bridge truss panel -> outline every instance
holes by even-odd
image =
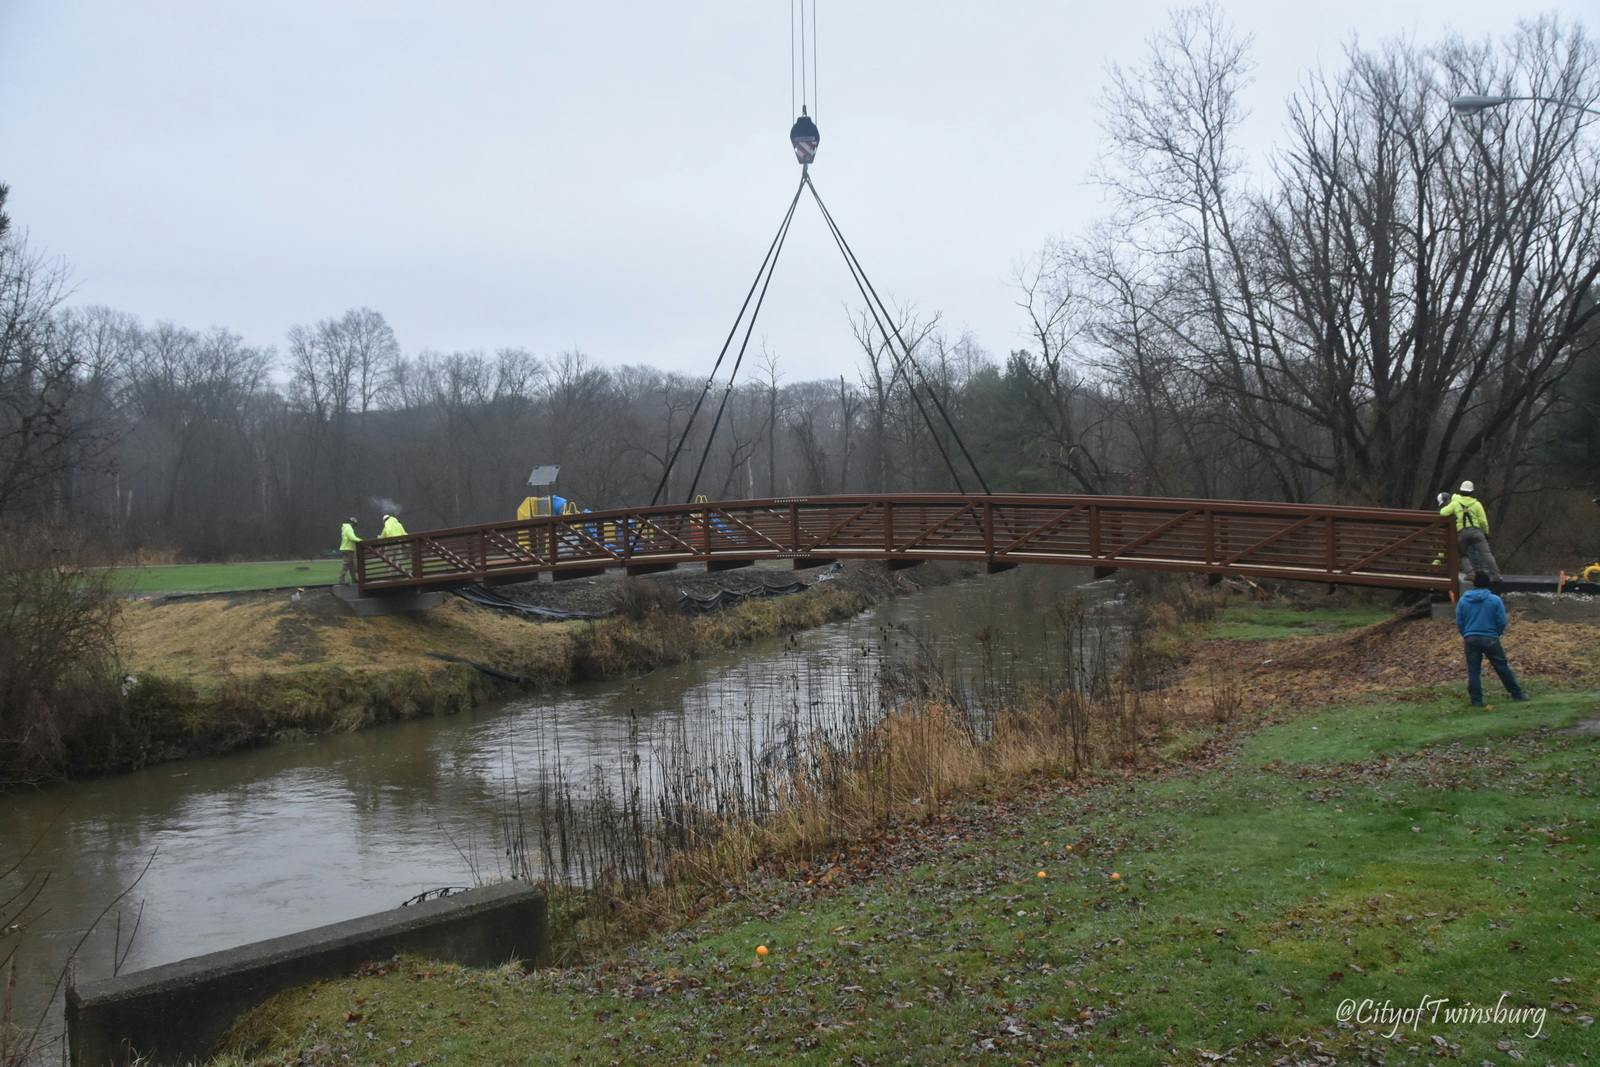
[[[589,573],[606,568],[773,559],[939,560],[1116,567],[1455,592],[1456,542],[1449,520],[1425,511],[1176,499],[1018,495],[889,494],[765,499],[658,506],[494,523],[362,542],[358,551],[359,584],[365,593],[532,579],[542,573]]]

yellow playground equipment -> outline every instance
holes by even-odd
[[[1586,565],[1581,572],[1570,574],[1564,571],[1559,572],[1557,583],[1557,592],[1563,592],[1569,584],[1581,582],[1592,585],[1600,585],[1600,560]]]

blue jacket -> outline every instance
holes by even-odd
[[[1456,620],[1459,632],[1463,637],[1478,636],[1498,638],[1507,627],[1507,615],[1503,600],[1488,589],[1473,588],[1458,599],[1456,611]]]

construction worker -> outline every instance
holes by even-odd
[[[1469,700],[1473,707],[1483,707],[1484,700],[1481,682],[1481,660],[1486,657],[1513,701],[1522,702],[1529,699],[1509,663],[1500,639],[1507,626],[1507,614],[1503,601],[1490,590],[1490,575],[1480,571],[1473,575],[1473,589],[1464,594],[1457,603],[1456,616],[1458,631],[1462,636],[1467,664]]]
[[[405,536],[407,532],[396,516],[386,513],[383,517],[383,523],[380,533],[380,537],[385,538]]]
[[[357,519],[349,516],[341,526],[339,550],[343,560],[338,584],[345,585],[357,579],[356,552],[361,539],[356,532]]]
[[[1474,483],[1469,480],[1462,482],[1459,490],[1440,509],[1440,514],[1454,517],[1463,572],[1470,574],[1487,573],[1493,583],[1501,580],[1501,573],[1488,542],[1488,525],[1486,513],[1481,503],[1473,497]]]

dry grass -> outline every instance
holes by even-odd
[[[558,953],[570,962],[607,951],[653,931],[680,927],[721,900],[755,870],[806,866],[842,847],[942,817],[955,797],[1009,794],[1043,774],[1052,779],[1074,777],[1073,740],[1055,699],[1043,697],[1005,711],[992,738],[977,738],[963,709],[935,699],[901,704],[844,746],[819,751],[814,765],[791,774],[773,789],[777,802],[764,817],[694,815],[682,837],[671,846],[658,846],[665,855],[656,877],[645,884],[626,884],[603,877],[585,888],[547,883],[561,917],[557,922]],[[1121,759],[1115,699],[1083,708],[1089,741],[1081,772]],[[631,822],[639,813],[621,810],[615,814]]]
[[[208,598],[162,603],[134,603],[125,609],[119,642],[127,665],[134,673],[151,672],[196,681],[232,675],[271,675],[317,666],[357,671],[379,671],[426,666],[433,662],[428,653],[438,652],[466,657],[539,680],[563,680],[573,647],[574,623],[536,623],[453,599],[427,613],[367,618],[354,617],[339,601],[322,593],[308,593],[297,605],[281,594]]]
[[[1202,640],[1190,645],[1177,692],[1191,698],[1190,704],[1207,704],[1215,692],[1217,678],[1226,679],[1232,705],[1242,711],[1391,700],[1446,685],[1466,686],[1460,639],[1451,620],[1398,618],[1350,632],[1270,641]],[[1519,618],[1515,616],[1503,643],[1518,675],[1538,677],[1546,684],[1592,684],[1600,680],[1600,625]]]
[[[669,610],[655,610],[638,619],[616,618],[594,622],[534,622],[454,598],[422,614],[356,618],[333,596],[313,591],[294,604],[285,594],[254,594],[127,604],[119,631],[118,645],[129,669],[203,684],[216,678],[283,674],[317,667],[363,672],[437,668],[431,653],[445,653],[484,663],[542,684],[619,675],[692,659],[699,654],[838,620],[862,610],[874,598],[858,590],[823,588],[803,595],[750,601],[709,616],[684,616]]]
[[[730,609],[703,616],[685,616],[672,611],[654,611],[637,620],[623,617],[580,626],[574,630],[573,673],[576,678],[603,678],[650,670],[660,666],[683,662],[712,650],[731,648],[759,639],[775,637],[850,617],[869,606],[876,597],[861,589],[831,587],[811,590],[805,594],[748,601]]]

